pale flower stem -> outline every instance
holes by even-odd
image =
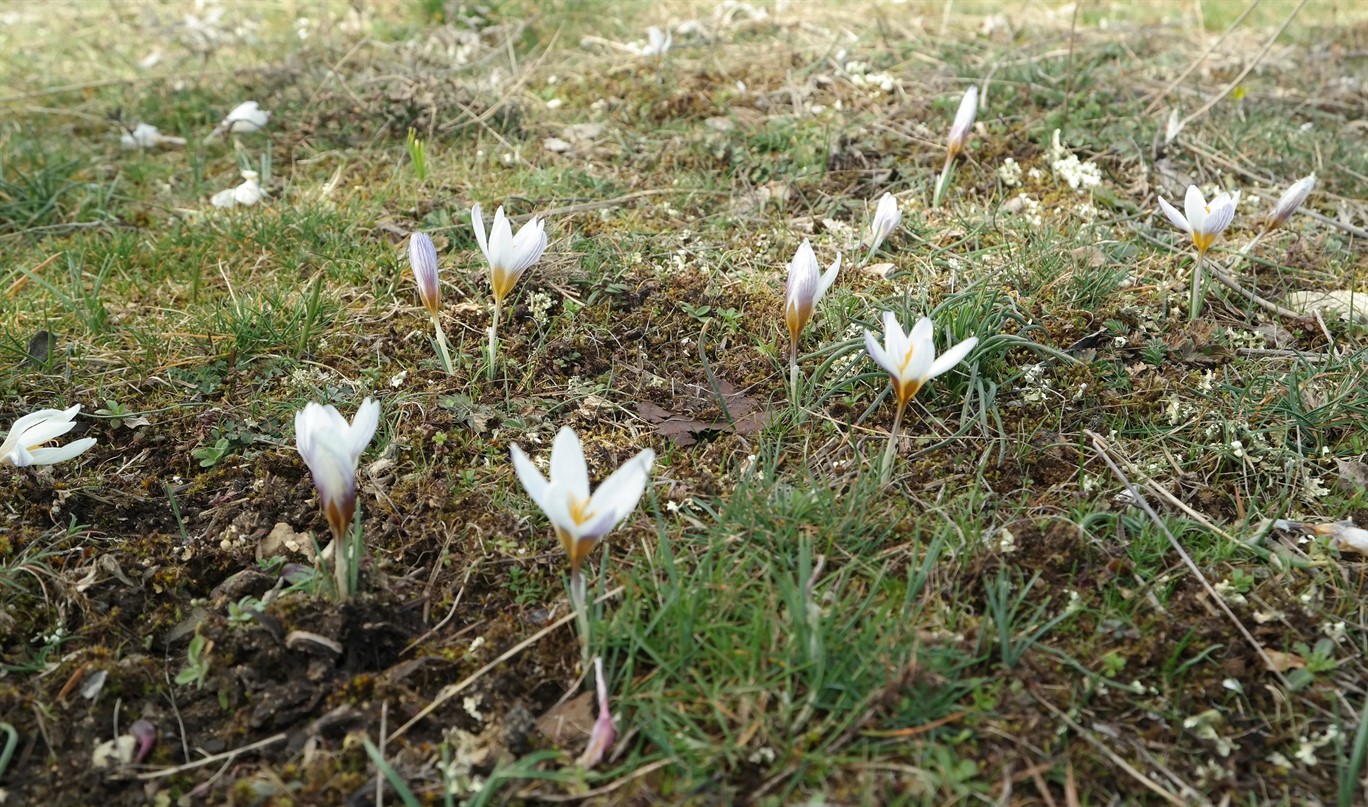
[[[1202,292],[1204,269],[1204,251],[1199,249],[1193,266],[1189,305],[1189,321],[1195,321],[1200,315],[1203,301]]]
[[[333,541],[332,569],[336,588],[336,596],[338,601],[345,601],[351,598],[351,589],[349,584],[348,565],[347,558],[349,547],[345,536],[336,536]]]
[[[893,466],[897,451],[896,449],[906,405],[905,403],[899,403],[890,432],[888,443],[882,462],[880,478],[882,484],[887,484],[891,479]]]
[[[587,670],[589,662],[589,650],[590,646],[589,637],[590,629],[586,598],[586,585],[582,572],[578,570],[572,570],[570,580],[570,592],[571,606],[575,610],[582,653],[582,662]]]
[[[948,155],[935,189],[932,206],[938,208],[946,191],[953,164],[953,157]]]
[[[790,381],[791,401],[795,411],[800,408],[798,384],[799,382],[799,370],[797,360],[797,347],[796,342],[791,342],[790,357]]]
[[[498,339],[497,334],[501,311],[501,300],[496,297],[495,302],[491,326],[489,332],[489,339],[488,348],[489,358],[487,372],[487,379],[493,380],[495,373],[497,354]]]
[[[448,375],[454,374],[453,366],[450,354],[446,335],[437,316],[433,315],[432,320],[440,353],[440,357],[444,368]]]

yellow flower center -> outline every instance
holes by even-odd
[[[589,504],[589,499],[581,500],[572,495],[569,510],[571,518],[577,526],[582,526],[593,517],[593,513],[586,510]]]

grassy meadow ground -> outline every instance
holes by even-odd
[[[1368,630],[1364,558],[1267,525],[1270,518],[1368,523],[1368,377],[1363,324],[1336,314],[1282,317],[1213,282],[1203,316],[1186,318],[1189,245],[1156,208],[1192,183],[1245,194],[1214,259],[1263,298],[1366,287],[1368,13],[1342,1],[1289,3],[1171,2],[997,3],[551,2],[163,3],[8,3],[0,20],[0,429],[32,409],[82,404],[76,435],[99,441],[81,458],[46,469],[0,469],[0,803],[11,804],[863,804],[1355,804],[1363,801]],[[564,553],[508,461],[513,442],[543,463],[561,425],[579,431],[595,481],[645,446],[658,452],[648,496],[591,556],[592,650],[605,661],[619,741],[592,771],[576,765],[595,708],[566,601]],[[381,426],[358,472],[367,557],[361,597],[340,606],[281,579],[328,530],[293,438],[293,414],[310,400],[334,403],[349,417],[365,395],[381,401]],[[927,386],[909,411],[892,482],[879,484],[879,461],[893,416],[886,378],[861,351],[882,310],[935,318],[937,348],[979,335],[969,361]],[[550,249],[513,292],[495,379],[484,378],[489,281],[469,223],[472,203],[546,218]],[[803,239],[844,268],[803,337],[801,406],[787,397],[784,268]],[[406,235],[418,229],[438,243],[455,374],[443,373],[406,259]],[[944,205],[930,207],[955,106],[972,83],[985,90],[977,131]],[[1240,258],[1279,191],[1312,171],[1320,181],[1303,212]],[[859,245],[882,192],[899,197],[904,223],[872,258]],[[249,98],[273,113],[264,131],[203,141],[228,110]],[[253,166],[270,196],[256,207],[216,210],[208,200]],[[118,132],[145,120],[186,146],[123,150]],[[156,729],[152,751],[134,764],[115,742],[140,718]],[[673,48],[660,60],[630,53],[650,25],[673,27]],[[1100,183],[1075,190],[1066,180],[1090,163]],[[405,143],[411,128],[426,146],[425,173]],[[1172,111],[1188,122],[1165,143]]]

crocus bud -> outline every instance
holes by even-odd
[[[438,259],[434,244],[427,234],[415,231],[410,237],[409,250],[410,263],[416,282],[421,301],[433,317],[438,316],[440,308],[440,292]]]
[[[789,265],[786,289],[785,318],[792,345],[796,345],[802,330],[810,319],[817,305],[836,279],[841,263],[840,254],[825,273],[820,273],[818,261],[809,242],[805,238]]]
[[[975,122],[978,108],[978,86],[971,86],[964,95],[951,128],[947,143],[949,159],[953,159],[963,152],[970,136]]]
[[[366,398],[349,425],[334,406],[309,403],[295,415],[296,447],[309,468],[318,491],[320,505],[335,538],[341,538],[346,532],[355,513],[355,472],[360,456],[370,441],[378,425],[379,403]]]
[[[884,193],[878,204],[875,216],[871,225],[870,244],[871,253],[877,249],[890,233],[898,227],[901,221],[901,214],[896,200],[891,193]]]
[[[1316,182],[1316,174],[1312,174],[1299,180],[1289,187],[1281,196],[1269,216],[1267,227],[1271,230],[1283,225],[1305,201],[1314,189]]]

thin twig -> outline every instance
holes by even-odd
[[[1147,115],[1152,114],[1163,99],[1178,86],[1199,66],[1210,56],[1259,4],[1263,0],[1253,0],[1250,4],[1204,52],[1190,63],[1186,68],[1161,91],[1155,95],[1143,114]]]
[[[168,777],[223,760],[230,760],[242,754],[278,743],[288,738],[287,733],[280,733],[254,743],[171,768],[167,768],[138,775],[139,780],[150,780]]]
[[[1195,112],[1183,119],[1179,125],[1180,129],[1206,113],[1237,87],[1244,79],[1262,60],[1272,46],[1281,36],[1309,0],[1301,0],[1278,29],[1266,42],[1254,59],[1228,84],[1215,96]]]
[[[1188,805],[1187,801],[1165,789],[1150,779],[1094,736],[1052,703],[1031,691],[1033,698],[1067,725],[1079,736],[1098,750],[1126,773],[1170,804],[1179,805]],[[1202,799],[1202,803],[1211,804],[1194,791],[1192,795]]]
[[[1221,609],[1264,662],[1266,667],[1279,681],[1283,686],[1290,689],[1290,685],[1261,645],[1242,623],[1207,579],[1167,526],[1110,456],[1106,439],[1092,430],[1083,431],[1093,443],[1095,450],[1122,484],[1138,506],[1144,511],[1163,534],[1217,606]]]
[[[412,727],[448,700],[468,688],[485,675],[500,665],[534,644],[555,630],[574,620],[579,612],[573,608],[570,613],[544,628],[513,647],[460,682],[446,687],[424,708],[389,736],[391,740],[396,739],[403,735]],[[624,586],[619,586],[601,595],[595,602],[601,602],[616,596],[624,591]]]

